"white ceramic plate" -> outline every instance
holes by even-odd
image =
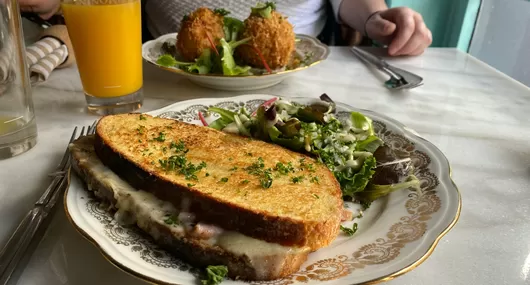
[[[180,75],[186,77],[191,81],[199,85],[210,88],[215,89],[233,91],[245,91],[261,89],[269,87],[278,84],[288,76],[317,64],[326,59],[330,52],[329,48],[317,39],[306,35],[296,35],[300,41],[296,43],[296,53],[302,58],[307,58],[307,65],[301,66],[295,69],[289,70],[278,71],[271,74],[242,76],[228,76],[207,74],[205,75],[193,74],[177,68],[169,68],[158,65],[157,60],[159,56],[163,55],[162,46],[166,41],[172,42],[176,42],[177,33],[172,33],[161,36],[154,40],[144,43],[142,47],[142,56],[147,62],[160,68]]]
[[[440,238],[454,226],[460,214],[461,202],[459,191],[451,179],[449,163],[442,153],[432,144],[407,129],[401,124],[383,115],[371,111],[361,110],[338,103],[339,117],[351,111],[360,111],[374,120],[374,128],[378,134],[393,151],[397,158],[411,157],[415,170],[415,174],[421,181],[421,191],[409,190],[398,191],[376,201],[364,213],[364,217],[356,221],[359,229],[352,238],[342,234],[328,247],[311,254],[299,272],[283,279],[261,284],[289,284],[300,283],[353,284],[389,280],[413,269],[427,258],[434,249]],[[65,195],[65,209],[68,217],[77,230],[101,250],[110,262],[137,277],[153,282],[167,284],[197,284],[198,271],[160,249],[135,227],[126,228],[117,224],[112,217],[85,189],[84,185],[76,175],[72,175],[70,187]],[[151,112],[152,115],[171,118],[200,125],[197,112],[213,105],[235,110],[244,106],[252,111],[272,95],[246,95],[229,98],[188,100]],[[290,98],[298,103],[309,103],[316,99],[300,98]],[[244,283],[226,280],[224,284]],[[351,227],[353,222],[343,224]]]

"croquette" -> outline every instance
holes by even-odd
[[[252,66],[260,68],[265,68],[263,61],[256,51],[256,49],[261,53],[268,66],[272,69],[280,68],[286,66],[289,62],[295,49],[295,34],[292,26],[285,17],[275,11],[271,11],[271,17],[267,18],[263,17],[258,14],[251,14],[244,22],[244,29],[241,38],[250,38],[248,45],[243,45],[237,48],[237,53],[244,62]]]
[[[204,49],[212,47],[210,40],[211,39],[214,45],[218,45],[221,38],[224,38],[223,21],[223,16],[205,7],[199,8],[183,19],[180,31],[177,36],[177,48],[182,58],[188,61],[193,61],[201,55]]]

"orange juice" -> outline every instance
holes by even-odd
[[[141,9],[140,0],[134,1],[123,1],[123,4],[95,5],[63,4],[62,8],[70,37],[72,42],[81,79],[85,93],[97,97],[113,97],[127,95],[138,91],[142,86],[143,82],[142,75],[141,36]]]

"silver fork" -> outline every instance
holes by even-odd
[[[411,89],[423,85],[423,78],[417,75],[402,69],[396,67],[389,64],[384,60],[370,53],[359,48],[354,46],[350,49],[355,55],[365,62],[373,65],[380,70],[390,76],[390,79],[385,82],[385,86],[390,89],[396,90],[403,89]]]
[[[71,157],[67,146],[66,150],[60,163],[55,171],[51,175],[54,179],[34,205],[33,209],[28,212],[8,241],[0,253],[0,284],[6,284],[11,278],[15,270],[25,255],[38,230],[46,218],[51,212],[64,191],[68,183],[67,174],[71,164]],[[78,127],[75,127],[68,144],[81,137],[95,133],[96,120],[91,126],[85,127],[83,126],[79,135],[77,135]]]

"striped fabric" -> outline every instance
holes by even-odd
[[[50,53],[46,55],[42,58],[36,63],[30,66],[29,70],[30,72],[30,77],[33,83],[46,81],[49,76],[54,69],[65,61],[68,55],[68,51],[66,45],[61,45]]]
[[[26,57],[30,75],[31,83],[33,84],[45,81],[47,80],[53,70],[62,64],[68,56],[68,50],[66,46],[56,39],[51,37],[46,37],[26,48]],[[13,51],[9,48],[12,45],[4,45],[4,49],[0,50],[0,85],[6,84],[12,79],[13,71]]]

